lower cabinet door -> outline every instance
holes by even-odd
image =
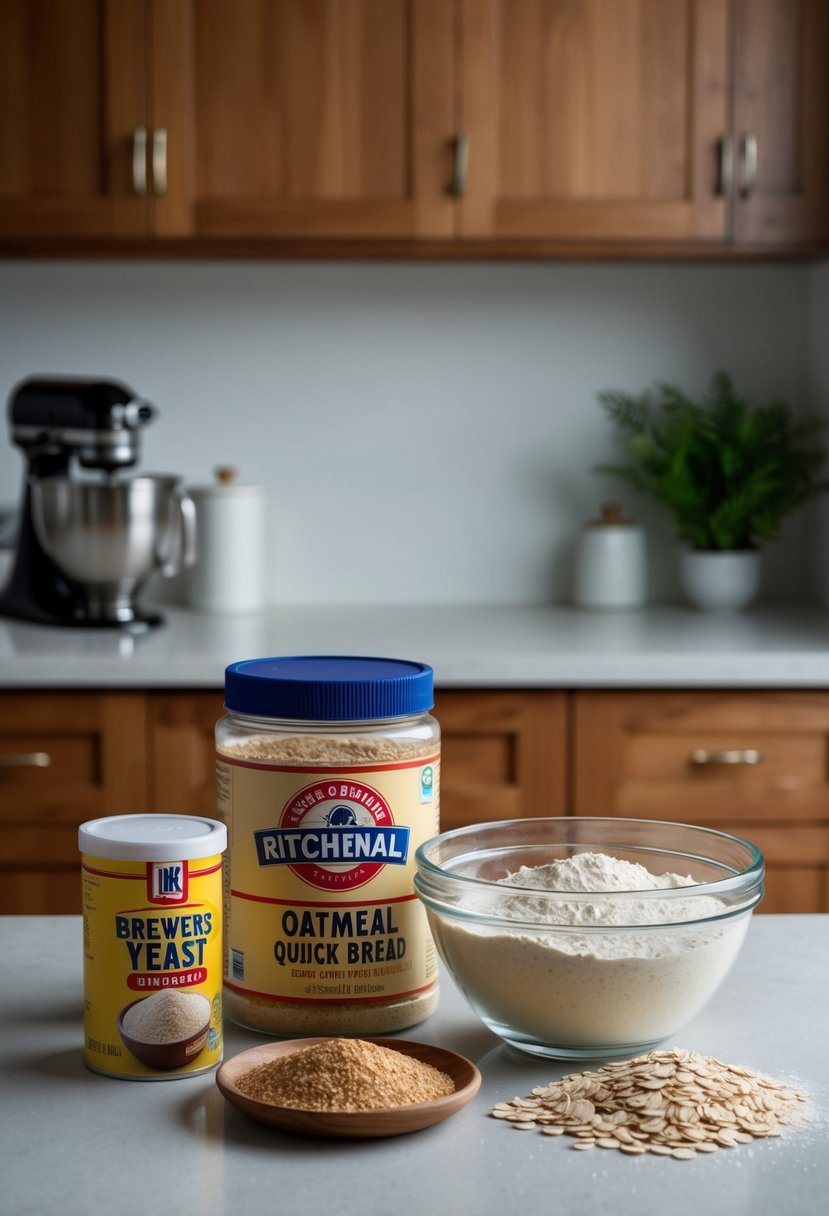
[[[766,859],[766,897],[759,910],[770,912],[829,912],[829,771],[825,760],[829,750],[829,694],[765,691],[636,692],[587,692],[574,694],[573,779],[573,811],[577,814],[651,818],[700,824],[743,836],[760,847]]]
[[[80,860],[76,835],[79,823],[99,817],[147,810],[146,698],[140,693],[0,693],[0,914],[76,914],[81,912]]]

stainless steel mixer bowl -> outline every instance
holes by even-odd
[[[156,570],[169,577],[195,560],[195,511],[177,476],[146,476],[106,482],[73,481],[67,478],[31,479],[31,495],[34,525],[40,544],[67,579],[84,589],[89,617],[106,621],[131,621],[135,615],[135,598]]]

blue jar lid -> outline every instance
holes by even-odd
[[[241,661],[227,666],[225,673],[225,708],[229,711],[259,717],[314,721],[359,721],[402,717],[427,712],[433,707],[433,669],[424,663],[386,658],[343,656],[285,656]]]

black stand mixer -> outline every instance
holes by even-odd
[[[154,572],[172,575],[195,559],[195,511],[175,476],[141,476],[119,479],[117,473],[137,463],[142,430],[158,412],[126,386],[115,381],[36,378],[20,383],[9,399],[9,421],[12,441],[23,451],[27,462],[16,552],[10,580],[0,594],[0,614],[49,625],[149,627],[163,619],[138,607],[134,599]]]

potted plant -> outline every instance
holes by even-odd
[[[668,384],[638,397],[615,391],[600,393],[600,403],[625,439],[625,463],[598,466],[600,471],[615,475],[668,509],[673,515],[682,543],[681,575],[686,596],[700,608],[742,608],[754,598],[759,585],[761,544],[776,537],[786,516],[829,486],[819,474],[825,455],[813,439],[823,424],[813,419],[795,419],[789,406],[779,399],[755,408],[739,395],[727,373],[715,374],[705,397],[699,404]]]

